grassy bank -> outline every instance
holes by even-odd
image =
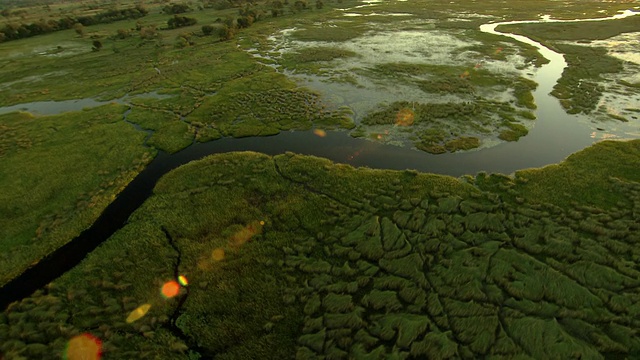
[[[145,134],[134,130],[132,126],[121,121],[126,107],[119,105],[106,105],[101,107],[57,116],[34,117],[26,113],[13,113],[0,116],[0,160],[2,164],[0,174],[0,285],[19,274],[31,264],[67,242],[93,223],[104,208],[113,200],[115,195],[154,157],[154,151],[141,145]]]
[[[639,274],[633,265],[640,255],[635,245],[639,228],[634,218],[640,193],[637,175],[619,160],[623,153],[630,164],[639,162],[638,141],[623,143],[601,142],[558,165],[518,173],[515,179],[481,175],[465,182],[449,177],[412,172],[357,169],[316,158],[289,154],[272,157],[253,153],[219,154],[184,166],[164,176],[150,199],[131,217],[130,223],[68,273],[37,294],[13,305],[0,318],[1,351],[10,358],[20,355],[46,359],[59,356],[71,337],[87,332],[104,342],[104,358],[157,358],[194,359],[201,355],[228,359],[332,356],[336,358],[390,357],[473,358],[484,356],[506,358],[634,357],[640,353],[640,341],[636,335]],[[615,210],[597,196],[575,196],[570,204],[553,197],[559,187],[570,193],[608,193],[623,196]],[[175,298],[162,298],[158,289],[181,274],[189,281]],[[143,305],[147,312],[134,322],[124,320]],[[571,188],[560,185],[571,178]]]

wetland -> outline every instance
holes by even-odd
[[[638,103],[637,17],[625,2],[523,2],[510,10],[495,2],[472,3],[379,1],[282,5],[278,2],[248,4],[205,1],[184,13],[198,24],[166,28],[172,8],[150,3],[147,16],[0,42],[0,163],[0,295],[6,308],[0,316],[0,357],[8,358],[127,358],[478,358],[599,358],[639,356],[640,340],[636,333],[640,276],[637,267],[640,161]],[[39,7],[28,7],[25,13],[13,7],[1,26],[38,21]],[[52,3],[50,18],[71,8],[80,20],[86,5]],[[94,244],[65,256],[66,245],[90,242]],[[48,259],[58,257],[59,264],[43,270]]]

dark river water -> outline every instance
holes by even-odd
[[[510,174],[519,169],[542,166],[561,161],[569,155],[590,145],[595,141],[590,135],[591,131],[588,125],[578,122],[575,116],[567,115],[558,102],[549,93],[561,75],[566,63],[562,55],[554,52],[531,40],[517,35],[505,34],[535,46],[551,61],[536,71],[534,79],[539,85],[534,94],[535,101],[538,107],[535,127],[517,142],[503,143],[496,146],[475,151],[460,153],[433,155],[416,150],[352,138],[345,132],[329,132],[323,137],[316,136],[312,131],[284,132],[275,136],[234,139],[226,138],[203,144],[195,144],[175,154],[170,155],[161,152],[116,198],[89,229],[27,270],[21,275],[0,289],[0,306],[3,310],[12,302],[22,299],[57,278],[76,265],[90,252],[123,226],[129,217],[152,193],[153,188],[160,177],[179,166],[212,154],[236,151],[255,151],[273,155],[288,151],[327,158],[336,162],[373,168],[405,170],[412,169],[420,171],[458,176],[477,173],[481,171]],[[37,102],[0,108],[0,114],[20,110],[46,115],[81,109],[106,103],[88,99],[57,102]],[[499,23],[482,25],[480,30],[491,33]],[[126,97],[115,101],[126,103]]]

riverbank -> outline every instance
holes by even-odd
[[[252,354],[263,358],[332,355],[341,357],[380,356],[438,357],[517,356],[562,358],[579,354],[597,359],[613,356],[633,356],[640,352],[640,341],[634,334],[639,303],[635,289],[640,283],[640,275],[632,265],[640,256],[635,246],[639,230],[636,215],[640,201],[640,176],[630,169],[640,161],[640,140],[625,142],[603,142],[573,156],[562,164],[518,173],[514,179],[498,175],[456,178],[408,171],[357,169],[318,158],[289,154],[272,157],[255,153],[224,153],[185,165],[163,177],[151,198],[135,212],[125,227],[90,254],[81,264],[32,296],[9,307],[0,318],[0,333],[5,341],[0,349],[9,357],[19,353],[42,357],[62,353],[70,338],[85,332],[101,340],[105,358],[156,356],[179,359],[214,355],[240,359]],[[168,281],[182,282],[176,296],[164,297],[158,292]],[[539,194],[555,194],[560,187],[568,200]],[[618,195],[616,205],[598,194]],[[569,178],[572,186],[560,185]]]
[[[13,113],[0,115],[0,162],[0,240],[0,284],[4,284],[21,273],[28,267],[75,237],[91,225],[104,209],[122,190],[155,156],[156,151],[141,144],[146,135],[121,120],[126,107],[114,104],[81,111],[46,117],[34,117],[27,113]]]

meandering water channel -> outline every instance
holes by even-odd
[[[234,139],[226,138],[203,144],[195,144],[173,155],[161,152],[116,198],[103,212],[93,225],[67,244],[48,256],[0,289],[0,308],[5,309],[10,303],[21,299],[54,280],[75,266],[90,252],[123,226],[129,217],[151,194],[156,183],[160,177],[179,166],[211,154],[235,151],[256,151],[272,155],[283,153],[287,151],[324,157],[334,161],[359,166],[389,169],[415,169],[420,171],[458,176],[483,171],[509,174],[519,169],[542,166],[561,161],[569,155],[590,145],[595,141],[590,135],[591,129],[565,113],[558,100],[549,94],[567,65],[563,56],[524,36],[495,32],[496,27],[505,24],[530,23],[552,21],[547,18],[539,21],[516,21],[485,24],[480,27],[480,31],[507,36],[536,47],[550,62],[537,70],[534,79],[539,85],[533,94],[538,107],[536,124],[529,134],[516,142],[505,143],[486,149],[461,153],[434,155],[411,149],[388,145],[350,137],[346,132],[328,132],[326,137],[319,137],[311,131],[285,132],[275,136]],[[93,100],[73,100],[64,102],[38,102],[0,108],[0,114],[20,110],[34,112],[45,115],[80,109],[102,104]],[[572,20],[566,21],[580,21],[617,19],[638,14],[630,10],[609,18]],[[127,98],[117,100],[126,103]]]

